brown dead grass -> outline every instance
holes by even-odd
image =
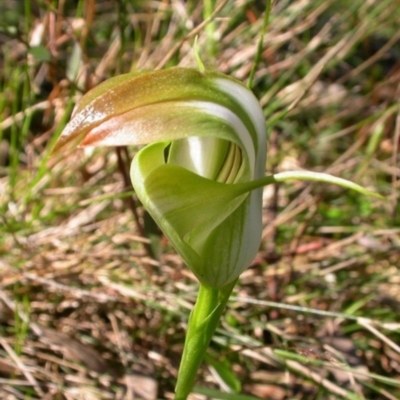
[[[34,5],[30,29],[1,36],[4,100],[9,106],[2,109],[2,172],[0,184],[3,228],[0,243],[0,399],[140,399],[171,398],[184,336],[185,321],[196,296],[196,281],[162,238],[163,253],[158,261],[149,256],[148,245],[131,210],[141,211],[134,198],[113,196],[129,190],[118,165],[115,151],[82,152],[66,155],[61,161],[45,160],[46,171],[41,170],[49,141],[62,123],[66,110],[80,95],[107,77],[133,68],[150,69],[174,65],[195,66],[191,45],[193,37],[199,33],[199,48],[206,47],[201,2],[190,10],[185,2],[147,2],[118,11],[112,1],[84,2],[83,17],[76,18],[72,4],[60,2],[56,8]],[[399,321],[400,303],[399,285],[400,245],[397,210],[399,187],[399,123],[398,98],[400,81],[397,34],[374,52],[374,38],[391,20],[392,7],[379,11],[373,21],[371,11],[379,2],[359,8],[359,20],[350,32],[336,23],[342,15],[329,0],[316,6],[302,0],[292,4],[276,3],[254,87],[271,120],[283,110],[290,110],[286,123],[278,123],[270,135],[269,170],[320,167],[326,171],[355,179],[373,189],[377,183],[389,198],[385,205],[371,199],[371,212],[357,215],[353,197],[340,202],[341,191],[300,184],[266,190],[264,220],[263,247],[250,269],[244,275],[210,351],[214,358],[226,359],[243,384],[244,392],[260,398],[281,399],[342,398],[351,393],[360,398],[398,399],[399,387],[383,384],[383,378],[400,379]],[[218,56],[201,55],[206,65],[246,81],[255,55],[263,8],[256,3],[221,1],[217,11]],[[28,77],[34,96],[25,108],[12,108],[19,98],[6,81],[12,78],[10,66],[21,72],[17,86]],[[10,168],[12,127],[22,128],[24,123],[30,124],[17,170]],[[326,224],[319,215],[331,205],[355,214]],[[27,50],[26,43],[44,46],[50,54],[50,62],[37,61]],[[372,134],[381,130],[381,140],[370,156],[364,154]],[[210,387],[219,381],[216,373],[204,368],[200,380]],[[311,131],[325,134],[322,141],[317,134],[297,143],[294,135]],[[388,69],[377,78],[368,78],[372,66]],[[357,48],[359,64],[349,65],[349,53]],[[289,308],[294,305],[308,307],[309,312]],[[362,73],[372,82],[362,87]],[[302,115],[315,115],[313,125]],[[10,174],[16,174],[15,185],[10,184]],[[228,14],[218,11],[228,6]]]

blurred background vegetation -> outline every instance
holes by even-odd
[[[355,181],[386,196],[385,202],[325,185],[298,183],[265,189],[263,245],[255,261],[243,275],[209,351],[192,399],[400,399],[400,219],[398,202],[400,186],[400,29],[400,0],[280,0],[273,2],[268,29],[262,36],[266,2],[255,0],[152,0],[3,0],[0,4],[0,395],[3,399],[171,399],[189,311],[196,296],[197,283],[165,239],[149,227],[125,175],[136,149],[104,149],[67,154],[60,160],[49,159],[48,152],[70,116],[73,106],[83,93],[109,77],[134,70],[197,66],[192,48],[197,35],[200,57],[207,68],[226,73],[246,83],[254,70],[251,87],[262,104],[269,129],[267,172],[302,169],[328,172]]]

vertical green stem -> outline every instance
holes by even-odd
[[[214,19],[208,22],[205,28],[206,35],[207,41],[207,47],[208,55],[212,57],[216,55],[216,44],[215,37],[216,25]],[[204,19],[207,19],[211,17],[214,11],[215,7],[215,0],[206,0],[203,2],[204,6],[203,15]]]
[[[262,54],[264,37],[269,23],[271,10],[272,6],[272,0],[267,0],[266,6],[261,33],[258,44],[257,49],[254,60],[252,69],[251,69],[247,85],[248,89],[252,89],[255,74],[258,69]]]
[[[186,400],[192,389],[194,384],[197,371],[202,361],[228,300],[237,280],[224,287],[219,289],[211,288],[201,284],[196,303],[189,317],[187,333],[175,391],[175,400]]]

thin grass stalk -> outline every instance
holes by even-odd
[[[216,32],[216,27],[215,20],[211,19],[205,27],[206,39],[206,43],[207,51],[208,55],[212,57],[216,55],[217,51],[216,40],[215,36]],[[203,16],[204,20],[209,19],[213,14],[215,7],[215,0],[204,0]]]
[[[253,86],[255,74],[258,69],[263,49],[264,41],[264,37],[269,24],[272,4],[272,0],[268,0],[266,5],[263,22],[262,28],[260,36],[257,47],[257,50],[255,55],[253,65],[249,77],[247,86],[250,90]]]

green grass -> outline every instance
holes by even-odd
[[[302,168],[337,175],[357,182],[386,196],[385,202],[331,186],[302,183],[285,184],[265,192],[263,244],[253,265],[244,273],[209,350],[209,361],[199,373],[195,398],[246,399],[257,398],[284,399],[396,399],[400,397],[400,326],[399,321],[400,215],[398,211],[400,166],[399,89],[400,79],[399,8],[396,1],[358,1],[280,1],[273,5],[265,36],[261,42],[265,5],[258,1],[150,2],[66,1],[63,9],[57,2],[3,1],[0,9],[0,397],[12,399],[54,399],[88,397],[99,399],[129,398],[129,392],[144,386],[142,375],[157,387],[157,399],[171,399],[182,349],[187,317],[195,299],[197,283],[163,237],[161,259],[153,260],[131,210],[143,211],[124,182],[114,149],[67,153],[59,160],[49,159],[48,152],[67,121],[77,99],[86,91],[110,76],[134,70],[197,65],[193,49],[195,36],[203,64],[249,83],[263,106],[269,130],[268,172]],[[241,393],[229,393],[222,377],[235,388],[240,381]],[[212,25],[201,24],[221,5]],[[128,149],[131,158],[137,149]]]

